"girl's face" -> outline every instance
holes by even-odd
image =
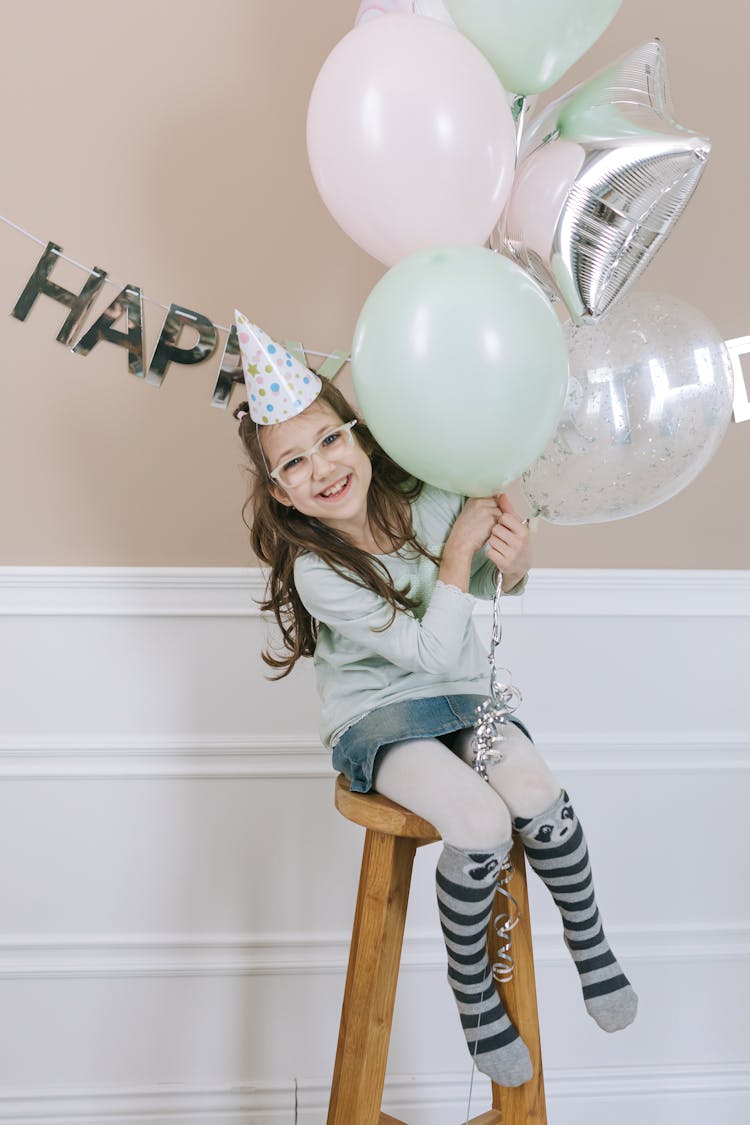
[[[271,484],[271,492],[280,503],[295,508],[304,515],[315,518],[335,530],[347,532],[360,532],[367,513],[367,497],[372,475],[370,459],[357,441],[355,429],[353,443],[349,442],[346,435],[339,436],[323,451],[311,454],[309,478],[293,487]],[[327,403],[315,402],[297,416],[279,424],[259,428],[263,450],[270,472],[309,449],[343,422]]]

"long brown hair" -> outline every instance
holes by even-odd
[[[251,491],[242,509],[243,521],[249,529],[253,553],[270,568],[265,600],[260,603],[262,611],[272,611],[281,632],[283,644],[278,656],[267,650],[261,653],[265,662],[280,673],[275,679],[287,676],[301,657],[314,655],[319,626],[303,606],[294,584],[294,562],[304,552],[311,552],[345,578],[383,598],[392,607],[391,623],[398,609],[414,612],[418,603],[396,588],[385,566],[378,558],[357,547],[344,535],[278,501],[272,493],[257,428],[248,412],[240,420],[239,434],[250,461]],[[411,504],[419,495],[424,485],[386,455],[362,420],[357,418],[356,439],[372,462],[372,478],[367,499],[369,526],[397,546],[406,546],[437,564],[439,560],[418,542],[412,523]],[[327,404],[344,423],[357,417],[344,396],[331,381],[323,378],[321,390],[315,402]],[[249,410],[246,401],[236,408],[234,416]]]

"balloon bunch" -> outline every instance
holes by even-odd
[[[370,429],[393,458],[423,480],[468,496],[495,494],[519,476],[534,513],[556,522],[591,522],[622,517],[661,503],[693,479],[716,449],[732,413],[732,367],[726,347],[703,317],[669,298],[627,299],[627,294],[682,215],[706,165],[710,143],[674,122],[662,43],[650,41],[559,97],[535,118],[526,119],[535,95],[550,88],[605,30],[620,5],[613,0],[362,0],[354,29],[337,44],[320,70],[309,101],[307,137],[312,176],[332,216],[355,242],[390,268],[368,297],[356,325],[352,357],[355,390]],[[563,328],[553,305],[571,318]]]

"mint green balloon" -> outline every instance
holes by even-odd
[[[567,392],[568,358],[564,332],[540,287],[516,264],[489,249],[467,246],[428,249],[402,260],[381,279],[366,300],[355,329],[352,362],[355,391],[363,416],[378,441],[393,459],[418,478],[464,496],[488,496],[500,492],[536,460],[556,430]]]
[[[622,0],[480,0],[445,0],[445,4],[459,30],[475,43],[492,64],[506,90],[525,95],[547,90],[591,47],[614,18]]]

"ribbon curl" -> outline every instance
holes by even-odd
[[[502,762],[504,755],[499,745],[503,740],[502,728],[522,701],[522,693],[513,684],[509,669],[496,667],[496,650],[502,639],[502,626],[500,604],[502,594],[500,577],[493,604],[493,626],[489,656],[490,670],[490,696],[477,707],[474,734],[472,740],[472,766],[485,781],[489,783],[488,765]],[[493,979],[499,983],[508,983],[513,979],[514,967],[511,933],[520,920],[520,909],[517,901],[507,888],[515,872],[509,857],[499,870],[496,901],[503,897],[507,900],[507,912],[503,913],[500,905],[492,921],[498,941],[496,958],[492,965]]]
[[[508,913],[501,913],[500,908],[492,920],[498,942],[496,955],[492,965],[493,979],[498,983],[504,984],[512,982],[515,965],[512,953],[512,941],[510,934],[521,919],[520,908],[516,898],[506,889],[516,872],[509,858],[501,868],[497,884],[497,899],[503,895],[508,901]]]
[[[496,650],[502,639],[502,628],[500,602],[502,594],[499,578],[493,606],[493,628],[489,655],[490,671],[490,697],[477,707],[474,734],[472,741],[472,767],[488,782],[487,765],[502,762],[504,755],[496,744],[503,741],[502,727],[507,723],[508,716],[516,710],[523,698],[519,689],[512,684],[511,674],[507,668],[497,669],[495,659]]]

